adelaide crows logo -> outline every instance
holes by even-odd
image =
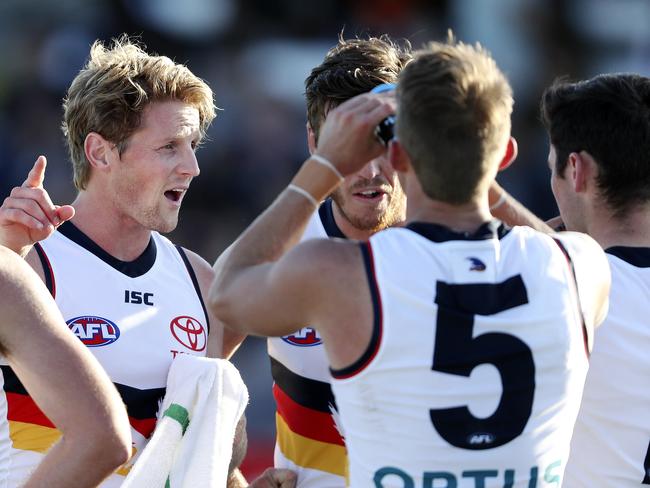
[[[468,257],[467,260],[469,260],[471,264],[469,270],[472,271],[485,271],[486,267],[486,265],[479,259],[475,257]]]
[[[305,327],[293,334],[282,337],[282,340],[287,343],[296,346],[303,347],[307,347],[316,346],[322,344],[322,341],[318,333],[315,329],[309,327]]]

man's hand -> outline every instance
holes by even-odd
[[[386,117],[395,113],[396,107],[394,92],[387,92],[379,94],[363,94],[352,98],[329,112],[320,134],[316,153],[330,161],[342,175],[346,176],[355,173],[371,160],[381,155],[386,149],[374,135],[375,128]]]
[[[47,162],[45,156],[39,156],[23,184],[12,189],[10,196],[5,199],[0,209],[0,243],[24,257],[34,243],[45,239],[50,236],[59,225],[74,216],[74,208],[69,205],[59,206],[53,204],[47,192],[43,187],[44,175]]]
[[[269,468],[264,471],[264,473],[250,484],[248,488],[292,488],[296,487],[297,481],[297,475],[293,470],[283,469]]]

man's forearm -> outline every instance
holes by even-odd
[[[53,446],[26,483],[24,488],[83,488],[97,486],[117,468],[125,459],[121,457],[121,452],[114,453],[95,448],[92,444],[83,444],[77,440],[72,442],[61,441]],[[79,445],[85,445],[85,449],[80,449]],[[87,468],[92,465],[92,469]]]

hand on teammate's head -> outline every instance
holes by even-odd
[[[381,155],[387,149],[374,135],[375,129],[380,122],[388,116],[395,113],[396,107],[394,93],[389,92],[378,94],[362,94],[348,100],[329,112],[320,132],[317,153],[332,162],[343,175],[353,174],[359,170],[369,161]]]

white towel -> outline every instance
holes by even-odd
[[[150,440],[124,482],[121,488],[194,488],[198,487],[215,488],[225,488],[236,426],[248,402],[248,392],[236,368],[228,360],[204,358],[185,354],[175,357],[168,376],[167,390],[161,409],[162,415]]]

